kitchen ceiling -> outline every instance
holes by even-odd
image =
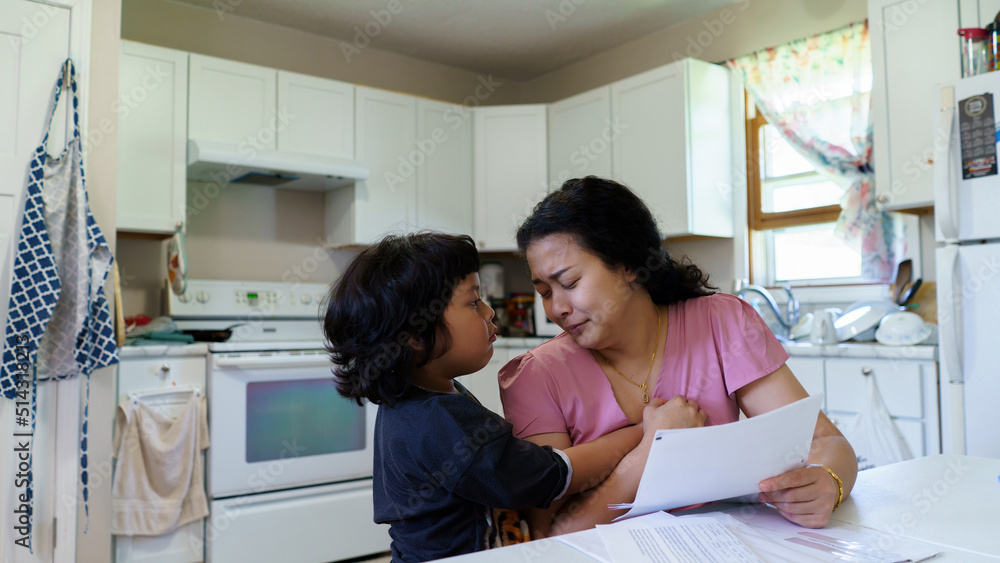
[[[223,20],[228,15],[235,15],[339,39],[348,56],[354,48],[373,47],[451,66],[520,81],[527,80],[654,32],[734,3],[735,0],[438,0],[421,2],[414,0],[177,0],[216,11]]]

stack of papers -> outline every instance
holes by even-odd
[[[899,537],[886,534],[846,524],[832,525],[816,530],[802,527],[786,520],[772,508],[758,504],[720,512],[678,517],[659,512],[555,538],[601,563],[662,563],[671,562],[710,563],[719,562],[736,563],[766,561],[791,563],[853,561],[880,563],[920,561],[937,556],[941,552],[932,545]]]
[[[823,395],[817,394],[747,420],[710,427],[657,431],[640,482],[634,503],[611,505],[612,509],[630,509],[621,519],[705,502],[758,494],[760,481],[806,465]]]

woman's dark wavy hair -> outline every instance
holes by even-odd
[[[480,260],[475,244],[469,236],[429,232],[413,234],[389,236],[360,252],[350,263],[341,277],[331,288],[327,297],[323,328],[339,394],[362,404],[364,398],[376,404],[394,404],[409,388],[408,375],[412,369],[425,365],[430,361],[438,338],[442,339],[444,352],[450,347],[450,336],[442,317],[460,280],[479,270]],[[409,344],[411,337],[423,344],[423,351],[414,350]]]
[[[636,274],[636,281],[648,290],[655,304],[670,304],[690,298],[712,294],[717,288],[709,285],[708,275],[687,260],[675,261],[662,247],[662,239],[654,218],[645,203],[627,187],[614,181],[594,176],[567,180],[558,190],[549,194],[535,206],[531,214],[518,228],[516,238],[519,249],[523,254],[531,243],[552,234],[569,234],[585,250],[597,257],[611,270],[621,266]]]

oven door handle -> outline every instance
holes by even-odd
[[[271,355],[267,356],[213,357],[214,367],[225,368],[245,369],[266,368],[300,367],[319,366],[332,366],[329,358],[321,353],[312,355]]]

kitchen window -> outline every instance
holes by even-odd
[[[834,233],[837,218],[841,211],[839,202],[846,189],[819,172],[781,136],[776,128],[748,101],[747,122],[748,223],[751,230],[751,274],[756,283],[767,285],[816,285],[862,283],[860,240],[846,241]]]

